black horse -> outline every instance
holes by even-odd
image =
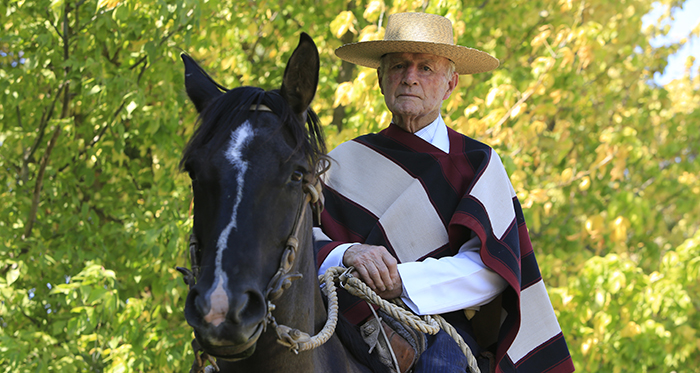
[[[318,176],[318,160],[323,158],[325,148],[318,119],[309,107],[318,83],[319,58],[316,46],[308,35],[302,34],[284,72],[283,84],[279,90],[265,91],[259,88],[245,87],[227,90],[215,82],[188,55],[183,55],[186,91],[199,113],[199,126],[187,146],[180,164],[191,176],[194,199],[194,224],[191,250],[194,274],[180,269],[190,275],[190,289],[185,308],[186,321],[195,329],[196,344],[207,354],[216,358],[222,371],[265,372],[374,372],[384,370],[383,366],[367,354],[365,346],[358,345],[357,351],[349,351],[335,334],[321,347],[295,354],[278,342],[276,322],[314,335],[325,325],[327,314],[317,278],[313,249],[312,226],[312,203],[318,196],[315,186]]]

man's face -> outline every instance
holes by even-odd
[[[406,53],[392,53],[384,56],[382,65],[378,70],[378,75],[381,91],[385,97],[385,101],[388,108],[393,114],[395,123],[410,132],[414,132],[425,126],[437,118],[441,107],[442,101],[448,98],[458,81],[458,73],[447,74],[450,70],[450,61],[446,58],[428,54]],[[405,123],[409,123],[410,128],[406,128]]]

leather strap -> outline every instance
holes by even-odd
[[[411,368],[416,360],[416,351],[407,340],[397,333],[387,324],[382,319],[381,323],[398,362],[400,370],[400,373],[407,373]]]

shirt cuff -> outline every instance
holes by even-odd
[[[421,315],[438,314],[481,306],[491,301],[507,287],[507,282],[499,275],[488,267],[482,262],[479,254],[480,244],[478,237],[474,237],[461,247],[459,252],[453,256],[444,257],[439,259],[429,258],[421,262],[399,263],[398,268],[404,288],[401,298],[414,313]]]
[[[343,257],[347,249],[352,246],[359,243],[346,243],[337,246],[331,251],[320,266],[318,270],[318,275],[320,276],[324,274],[328,269],[332,267],[339,266],[345,268],[343,261]]]

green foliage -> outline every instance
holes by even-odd
[[[189,187],[177,170],[178,156],[192,127],[182,125],[182,120],[193,119],[182,94],[182,73],[177,69],[179,44],[186,42],[195,23],[195,2],[124,3],[118,2],[25,1],[9,3],[1,9],[4,21],[0,47],[10,58],[1,59],[0,131],[2,138],[2,208],[0,226],[0,279],[2,331],[1,371],[13,372],[34,371],[70,371],[181,370],[173,361],[184,361],[190,333],[180,313],[185,290],[173,265],[185,263],[179,249],[188,226]],[[9,61],[21,53],[24,61]]]
[[[700,345],[700,314],[698,310],[700,295],[698,288],[700,281],[700,232],[676,249],[666,252],[658,266],[658,270],[647,274],[626,254],[609,254],[604,257],[596,256],[585,262],[577,277],[573,279],[567,288],[557,288],[550,292],[555,306],[559,311],[560,324],[573,326],[567,334],[569,343],[580,348],[576,353],[578,367],[587,371],[634,372],[674,371],[681,372],[697,372],[698,349]]]
[[[41,371],[184,371],[191,363],[190,332],[182,313],[186,288],[173,267],[185,265],[190,199],[188,179],[178,171],[179,156],[193,130],[194,110],[186,101],[179,52],[192,54],[225,86],[255,85],[270,89],[279,87],[284,66],[302,30],[312,35],[321,53],[320,86],[313,106],[322,120],[331,147],[356,135],[384,128],[390,122],[373,70],[340,63],[332,52],[343,43],[382,38],[387,15],[402,11],[426,11],[452,19],[457,43],[492,52],[502,63],[493,73],[465,76],[442,110],[449,126],[494,147],[502,157],[524,209],[543,274],[579,371],[646,372],[699,372],[700,248],[700,127],[700,78],[687,76],[661,88],[649,81],[684,42],[653,49],[648,40],[669,30],[656,24],[642,30],[641,17],[650,10],[652,1],[563,0],[531,2],[384,0],[319,1],[236,1],[9,0],[0,4],[0,185],[0,372]],[[682,2],[669,0],[662,2],[669,10]]]

